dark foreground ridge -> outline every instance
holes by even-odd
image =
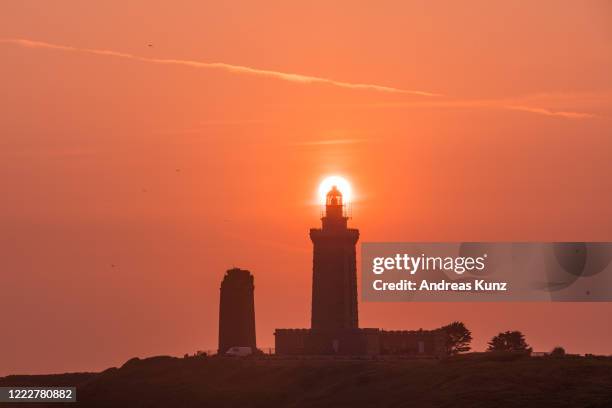
[[[120,368],[110,368],[100,373],[18,376],[0,377],[0,386],[76,385],[78,402],[74,406],[101,407],[374,407],[522,407],[612,407],[612,358],[510,358],[488,354],[475,354],[444,360],[400,360],[280,359],[272,357],[232,358],[203,357],[177,358],[163,356],[144,359],[131,359]],[[30,404],[19,403],[12,405],[23,408]],[[32,404],[38,408],[44,404]]]

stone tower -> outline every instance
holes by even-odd
[[[356,246],[359,236],[359,230],[346,227],[348,218],[342,199],[342,193],[334,186],[326,195],[325,215],[321,218],[322,228],[310,229],[310,237],[314,245],[313,258],[313,274],[311,328],[315,330],[333,331],[358,328],[357,291],[356,260]]]
[[[254,300],[254,278],[248,270],[234,268],[227,271],[221,284],[220,293],[219,332],[219,339],[218,354],[224,354],[230,347],[238,346],[251,347],[254,351],[256,347]]]

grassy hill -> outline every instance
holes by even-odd
[[[327,360],[323,359],[287,360],[272,358],[186,358],[158,357],[130,360],[120,368],[112,368],[99,373],[68,374],[37,376],[11,376],[0,379],[0,386],[15,385],[77,385],[77,406],[100,407],[357,407],[521,407],[612,407],[612,359],[582,358],[529,358],[509,359],[486,355],[469,355],[443,361],[425,360]],[[14,404],[23,408],[26,404]]]

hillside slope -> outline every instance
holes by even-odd
[[[97,374],[68,374],[53,376],[11,376],[0,379],[0,385],[77,385],[77,406],[100,407],[336,407],[476,407],[612,407],[612,359],[562,358],[524,358],[513,361],[501,361],[481,356],[468,356],[444,361],[397,360],[283,360],[271,358],[248,359],[155,357],[143,360],[132,359],[120,368],[112,368]]]

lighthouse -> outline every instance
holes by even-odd
[[[342,194],[335,185],[326,195],[325,210],[321,219],[322,227],[310,229],[310,238],[313,244],[313,267],[311,325],[312,330],[323,330],[327,331],[358,328],[357,287],[356,264],[356,244],[359,238],[359,230],[347,227],[348,217]]]
[[[310,229],[310,238],[313,244],[311,324],[311,328],[280,328],[275,330],[275,352],[279,355],[351,355],[355,356],[386,354],[441,356],[446,354],[446,335],[443,329],[387,331],[376,328],[359,328],[358,317],[356,258],[356,245],[359,239],[359,229],[348,228],[349,212],[341,191],[335,185],[326,194],[323,188],[321,195],[325,194],[324,209],[321,219],[321,227]]]

